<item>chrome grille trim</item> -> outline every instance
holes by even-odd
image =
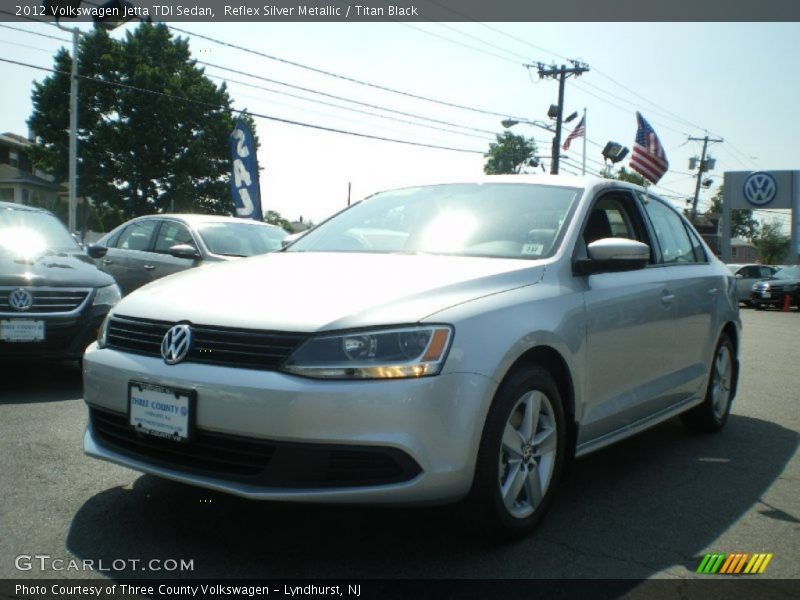
[[[0,286],[0,316],[25,317],[66,316],[74,316],[80,313],[93,296],[94,288],[80,288],[29,286],[18,285],[20,286]],[[33,297],[33,304],[30,309],[22,311],[13,310],[9,303],[9,297],[16,289],[23,289],[29,292]]]
[[[190,323],[192,334],[192,345],[187,356],[182,362],[196,363],[273,371],[278,369],[294,350],[310,336],[304,333],[259,330],[194,324]],[[161,358],[161,341],[166,333],[176,322],[137,318],[114,314],[109,320],[107,348]]]

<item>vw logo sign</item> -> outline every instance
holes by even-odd
[[[745,180],[743,186],[743,195],[746,201],[752,205],[757,206],[763,206],[769,204],[775,199],[778,189],[776,181],[771,174],[764,172],[753,172]]]
[[[11,307],[19,311],[25,311],[31,308],[33,301],[33,297],[26,289],[18,288],[9,294],[8,302]]]
[[[162,340],[161,347],[161,354],[165,362],[170,365],[176,364],[184,360],[188,353],[191,345],[191,329],[189,325],[185,324],[178,324],[169,329]]]

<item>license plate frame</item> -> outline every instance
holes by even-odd
[[[46,338],[46,328],[44,320],[34,319],[19,319],[14,318],[0,320],[0,341],[11,343],[35,343],[44,342]],[[19,335],[18,331],[29,332],[29,334]]]
[[[131,380],[128,384],[127,413],[127,424],[135,431],[144,436],[184,443],[191,441],[194,437],[196,416],[196,391],[194,390],[159,384]]]

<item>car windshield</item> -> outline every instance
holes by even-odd
[[[779,270],[773,275],[775,278],[782,279],[800,279],[800,266],[789,266],[791,267],[786,267]]]
[[[309,232],[288,248],[286,252],[316,252],[423,253],[533,259],[546,257],[553,253],[575,201],[581,194],[581,189],[555,186],[511,183],[489,183],[485,184],[454,184],[402,189],[377,194],[346,210]]]
[[[80,248],[62,223],[55,217],[49,213],[9,208],[0,210],[0,253],[16,255],[25,258],[32,258],[46,253],[79,252]]]
[[[218,255],[243,257],[261,254],[281,249],[281,242],[288,234],[281,228],[252,223],[207,222],[197,225],[200,236],[210,252]]]

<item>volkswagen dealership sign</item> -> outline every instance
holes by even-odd
[[[738,209],[766,210],[777,209],[792,210],[789,226],[792,252],[784,259],[790,264],[796,264],[800,253],[800,190],[800,171],[785,171],[742,171],[724,172],[724,192],[722,216],[722,223],[731,223],[731,210]],[[720,225],[722,259],[728,262],[732,259],[730,245],[730,229],[726,226]]]
[[[748,208],[753,209],[790,209],[794,207],[794,202],[798,189],[798,171],[737,171],[724,173],[724,202],[732,209]]]

